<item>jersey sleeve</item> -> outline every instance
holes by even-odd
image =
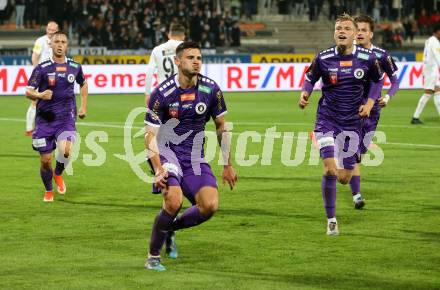
[[[86,80],[83,72],[82,67],[83,66],[79,65],[79,70],[76,76],[76,82],[82,87],[86,82]]]
[[[397,91],[399,87],[399,82],[397,76],[397,71],[398,69],[393,59],[390,55],[386,53],[382,57],[380,62],[382,68],[387,75],[390,81],[391,85],[391,86],[387,93],[390,97],[394,96],[394,95]]]
[[[371,57],[369,61],[369,69],[368,74],[370,82],[370,89],[368,94],[368,98],[375,100],[379,99],[381,95],[381,91],[383,86],[383,82],[384,74],[382,69],[378,60],[374,54],[371,54]]]
[[[212,118],[215,119],[227,113],[227,109],[223,94],[223,93],[220,88],[216,85],[214,90],[213,91],[213,99],[210,104],[210,111],[209,111]]]
[[[43,76],[40,65],[37,65],[33,70],[31,75],[28,81],[27,88],[33,89],[37,90],[40,86],[42,81],[42,76]]]
[[[302,90],[306,91],[310,94],[313,90],[313,88],[316,82],[321,78],[322,74],[319,56],[317,55],[307,70],[305,74],[305,78]]]
[[[39,38],[35,41],[33,49],[33,53],[40,54],[41,54],[43,46],[43,38]]]
[[[431,38],[431,39],[429,42],[430,49],[434,60],[437,66],[440,66],[440,42],[437,40],[433,38]]]
[[[165,109],[164,111],[165,106],[163,102],[164,102],[159,91],[158,89],[154,90],[150,97],[146,114],[145,119],[145,124],[153,127],[160,127],[163,121],[163,119],[165,115]]]
[[[379,82],[383,79],[384,75],[384,73],[379,61],[374,54],[371,54],[371,56],[369,62],[369,79],[374,82]]]
[[[152,79],[153,75],[156,70],[157,66],[156,55],[156,51],[154,48],[151,54],[149,61],[146,72],[145,87],[145,92],[149,94],[151,93],[152,89]]]

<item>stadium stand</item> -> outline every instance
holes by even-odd
[[[97,46],[112,49],[150,49],[166,39],[166,31],[171,23],[178,22],[185,25],[189,39],[200,42],[203,48],[234,48],[239,51],[256,51],[270,47],[286,52],[316,51],[329,45],[328,32],[332,30],[332,21],[338,13],[345,11],[354,14],[362,12],[372,15],[381,22],[377,35],[384,47],[394,49],[421,49],[426,35],[430,35],[430,26],[440,19],[440,12],[436,11],[434,1],[424,0],[415,2],[410,0],[392,1],[339,0],[280,0],[276,1],[266,0],[253,1],[245,0],[179,0],[172,1],[156,0],[133,1],[129,0],[39,0],[37,1],[0,1],[0,24],[3,32],[0,42],[1,47],[30,47],[36,36],[41,35],[42,27],[49,18],[54,19],[69,35],[72,45],[84,47]],[[21,13],[17,6],[22,2],[25,8],[22,21],[18,19]]]

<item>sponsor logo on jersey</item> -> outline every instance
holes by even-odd
[[[181,102],[190,101],[191,101],[195,100],[195,93],[189,93],[185,94],[182,94],[180,97]]]
[[[66,72],[67,71],[67,67],[65,66],[57,66],[56,68],[56,72]]]
[[[182,107],[182,109],[192,109],[193,105],[192,103],[186,103],[188,104],[183,104]]]
[[[209,93],[207,94],[211,93],[211,88],[203,85],[199,85],[198,88],[199,91],[206,93]]]
[[[359,59],[368,60],[369,59],[369,55],[364,53],[358,53],[358,55],[357,55]]]
[[[351,67],[353,65],[352,61],[340,61],[340,66],[343,67]]]
[[[73,62],[69,62],[69,65],[75,68],[78,68],[78,64]]]

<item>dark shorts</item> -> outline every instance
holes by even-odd
[[[318,116],[318,118],[315,127],[315,135],[320,151],[320,155],[322,159],[331,158],[336,158],[338,167],[350,170],[354,169],[355,165],[360,159],[360,155],[361,129],[343,128],[330,121]]]
[[[368,150],[368,148],[371,143],[379,121],[380,117],[380,112],[372,112],[370,116],[370,117],[367,118],[363,120],[361,134],[361,139],[362,141],[360,145],[360,152],[361,154],[365,154]]]
[[[57,141],[66,140],[73,141],[75,140],[76,132],[75,122],[72,120],[59,120],[53,122],[37,121],[35,129],[32,136],[32,145],[33,149],[41,154],[45,154],[53,152],[56,148]]]
[[[167,170],[168,174],[167,185],[170,186],[180,186],[184,195],[192,204],[196,203],[195,197],[201,188],[207,186],[211,187],[218,188],[216,179],[208,163],[199,163],[200,170],[194,168],[189,164],[184,163],[180,163],[180,173],[176,164],[168,162],[163,162],[163,167]],[[153,192],[156,190],[153,184]]]

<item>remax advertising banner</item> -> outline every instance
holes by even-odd
[[[304,83],[304,75],[309,65],[304,63],[270,63],[265,64],[203,64],[202,73],[216,81],[222,90],[226,92],[273,91],[299,91]],[[88,81],[90,94],[104,94],[145,93],[146,65],[84,65],[83,70]],[[0,95],[23,95],[32,70],[32,66],[0,66]],[[401,89],[418,89],[423,88],[423,64],[419,62],[401,62],[397,63],[399,69],[397,73]],[[389,87],[389,82],[386,77],[385,88]],[[157,85],[155,76],[152,81]]]

